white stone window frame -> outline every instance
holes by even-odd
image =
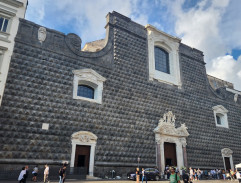
[[[215,106],[212,108],[214,113],[215,123],[217,127],[220,127],[229,128],[228,122],[228,118],[227,115],[228,111],[225,107],[221,105],[216,105],[218,106]],[[221,124],[218,124],[217,121],[217,117],[215,116],[219,116],[221,121]]]
[[[149,75],[149,80],[153,81],[155,79],[161,82],[163,82],[172,85],[177,85],[180,89],[182,85],[181,80],[180,72],[179,55],[179,47],[181,40],[181,39],[172,36],[164,32],[157,29],[154,26],[150,25],[146,25],[148,40],[148,45]],[[162,72],[155,69],[155,53],[153,48],[158,47],[163,49],[168,52],[169,58],[169,64],[170,74],[168,73]]]
[[[5,10],[0,8],[0,17],[2,17],[6,19],[8,19],[8,23],[7,27],[6,32],[0,31],[0,40],[7,42],[11,42],[8,39],[8,38],[10,35],[10,31],[12,23],[12,20],[15,15],[16,17],[16,10],[15,10],[8,8],[7,9],[9,10]]]
[[[73,99],[83,100],[100,104],[102,103],[103,84],[106,80],[106,79],[95,71],[91,69],[81,69],[79,70],[73,70],[74,75],[73,88]],[[85,85],[89,86],[94,89],[94,99],[83,97],[77,95],[78,87],[80,85]]]

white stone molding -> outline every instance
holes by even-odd
[[[234,102],[236,103],[238,99],[238,96],[241,95],[241,92],[233,89],[227,88],[226,89],[226,90],[234,94]]]
[[[171,85],[175,85],[179,87],[179,88],[182,86],[180,74],[179,57],[179,45],[181,41],[182,40],[178,38],[170,35],[164,32],[159,30],[153,26],[149,24],[144,27],[147,29],[148,43],[149,66],[149,80],[157,79],[158,81],[166,83]],[[155,57],[154,48],[155,46],[159,47],[163,49],[168,52],[169,56],[169,62],[170,74],[156,70],[155,69]]]
[[[45,41],[47,33],[46,30],[46,28],[42,27],[41,26],[38,30],[38,39],[40,42],[41,43]]]
[[[94,165],[95,149],[97,141],[97,139],[98,139],[96,135],[90,132],[86,131],[80,131],[73,134],[72,134],[71,138],[72,144],[72,149],[71,158],[70,167],[74,167],[75,156],[76,150],[76,145],[85,145],[90,146],[90,152],[89,169],[89,175],[92,176],[93,176],[94,170]]]
[[[215,122],[216,126],[221,127],[229,128],[228,123],[228,119],[227,115],[228,111],[225,107],[221,105],[216,105],[218,106],[215,106],[212,108],[214,113]],[[217,117],[215,116],[219,116],[221,121],[221,125],[217,123]]]
[[[73,98],[76,99],[85,100],[91,102],[95,102],[101,104],[102,102],[103,83],[106,79],[95,71],[91,69],[81,69],[79,70],[73,70],[74,75],[73,88]],[[78,85],[80,85],[81,84],[87,85],[89,86],[93,88],[94,88],[94,99],[84,98],[86,97],[77,96]]]
[[[224,167],[226,171],[225,158],[226,157],[228,157],[230,161],[231,169],[234,170],[233,160],[232,156],[233,152],[231,149],[227,148],[223,148],[221,151],[222,157],[223,157]]]
[[[26,10],[27,2],[27,0],[2,0],[0,3],[0,16],[5,18],[9,20],[8,23],[7,27],[6,32],[0,32],[0,40],[1,44],[0,53],[1,64],[0,71],[0,105],[1,105],[7,77],[9,68],[10,61],[12,56],[14,45],[15,37],[17,33],[19,25],[19,18],[24,18]]]
[[[181,124],[181,126],[177,128],[175,126],[175,122],[176,118],[172,111],[169,111],[162,116],[164,117],[160,119],[158,125],[154,130],[155,135],[155,139],[157,143],[157,145],[160,145],[160,155],[157,154],[157,156],[161,156],[161,171],[164,171],[165,167],[164,147],[164,142],[175,143],[176,145],[177,165],[178,169],[184,166],[183,147],[186,147],[187,144],[186,139],[189,135],[188,131],[186,130],[188,129],[185,124]]]
[[[238,95],[240,95],[236,93],[234,96],[234,102],[236,103],[238,99]]]

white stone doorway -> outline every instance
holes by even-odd
[[[231,149],[227,148],[223,148],[221,151],[223,159],[224,165],[224,167],[225,171],[230,169],[234,170],[233,160],[232,156],[233,152]]]
[[[158,126],[154,129],[156,144],[156,159],[157,167],[159,168],[160,172],[164,172],[167,159],[171,159],[170,158],[174,161],[176,160],[176,164],[179,169],[183,166],[187,167],[187,163],[186,144],[186,139],[189,135],[188,130],[187,132],[187,127],[183,123],[179,128],[175,128],[175,116],[170,110],[169,112],[164,114],[162,118],[159,121],[159,122]],[[176,159],[173,157],[167,158],[169,157],[165,157],[165,148],[169,147],[164,145],[166,144],[164,143],[169,143],[174,145],[176,153]]]
[[[71,135],[72,147],[71,160],[70,167],[84,166],[89,168],[88,169],[87,171],[90,176],[93,176],[94,172],[94,165],[95,149],[97,140],[97,136],[94,134],[90,132],[86,131],[80,131],[75,133]]]

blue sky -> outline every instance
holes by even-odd
[[[106,23],[105,15],[109,12],[116,11],[143,25],[151,24],[159,29],[177,37],[181,38],[183,43],[203,51],[207,69],[207,73],[224,80],[234,83],[235,89],[241,90],[241,0],[87,0],[29,0],[29,3],[26,14],[26,19],[46,27],[51,28],[66,33],[75,33],[79,35],[83,42],[82,48],[84,43],[105,38],[105,31],[104,27]]]

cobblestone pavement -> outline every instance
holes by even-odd
[[[90,180],[80,181],[72,180],[68,180],[64,183],[136,183],[135,181],[125,180],[96,180],[94,181]],[[194,183],[200,183],[198,182],[203,183],[238,183],[237,179],[236,181],[219,180],[202,180],[200,181],[194,181]],[[169,183],[169,181],[148,181],[148,183]],[[17,181],[8,181],[0,180],[1,183],[17,183]],[[58,181],[52,181],[49,183],[58,183]],[[34,183],[31,181],[27,181],[27,183]],[[37,183],[41,183],[43,182],[39,182]],[[139,182],[141,183],[141,181]]]

